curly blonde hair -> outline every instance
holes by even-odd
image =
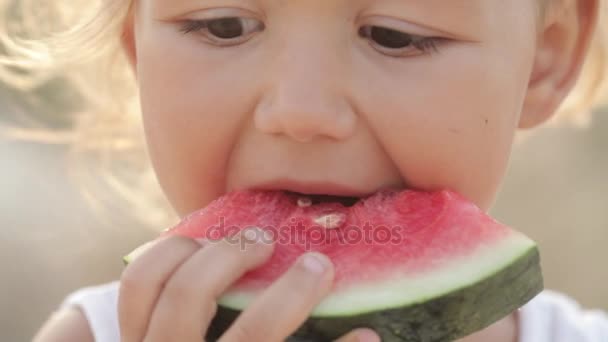
[[[72,152],[71,156],[78,159],[77,168],[72,169],[73,175],[87,185],[82,191],[101,209],[115,203],[115,196],[99,189],[112,189],[128,201],[129,213],[135,207],[151,225],[165,225],[174,220],[156,181],[146,153],[139,110],[137,88],[126,57],[121,50],[121,37],[123,25],[133,5],[134,0],[0,0],[0,15],[3,19],[0,28],[0,81],[27,94],[43,95],[59,79],[63,88],[69,90],[70,106],[60,106],[52,114],[59,118],[68,115],[74,120],[68,129],[50,131],[44,128],[0,126],[5,136],[69,144]],[[608,18],[603,0],[598,26],[579,81],[552,121],[557,122],[566,121],[584,125],[590,120],[589,110],[603,101],[608,81]],[[542,17],[549,5],[558,0],[539,0],[539,12]],[[142,203],[142,197],[150,200]]]

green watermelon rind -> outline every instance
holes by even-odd
[[[315,317],[340,317],[356,315],[368,312],[405,306],[427,301],[445,293],[468,287],[486,278],[490,277],[512,264],[531,249],[536,248],[536,244],[525,236],[516,232],[512,232],[506,237],[494,242],[480,246],[465,257],[451,257],[451,260],[441,262],[433,270],[423,274],[404,275],[399,278],[392,278],[383,283],[379,280],[363,285],[353,286],[328,295],[315,309],[311,315]],[[242,310],[258,294],[250,291],[232,291],[225,293],[218,302],[222,306],[233,309]]]
[[[477,260],[479,265],[487,265],[486,269],[477,269],[478,277],[458,282],[443,282],[443,291],[415,296],[405,296],[395,299],[391,306],[377,304],[371,311],[369,307],[363,309],[352,307],[350,311],[338,310],[323,312],[324,307],[341,306],[334,300],[324,301],[292,337],[289,341],[331,341],[358,327],[367,327],[376,331],[384,341],[427,342],[435,342],[452,341],[482,329],[501,319],[519,308],[543,290],[543,283],[539,252],[535,243],[520,233],[514,232],[496,244],[487,245],[472,255],[469,260]],[[218,311],[208,335],[208,340],[213,342],[236,318],[240,310],[251,299],[228,294],[219,301]],[[456,269],[461,265],[469,271],[475,270],[475,265],[459,259],[440,272],[464,278],[468,274]],[[362,298],[374,295],[371,287],[364,291],[359,292]],[[427,279],[423,285],[429,288],[434,287]],[[382,291],[380,286],[374,287],[376,292]],[[409,279],[411,285],[415,280]]]

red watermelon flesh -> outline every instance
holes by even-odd
[[[353,311],[362,312],[376,308],[419,301],[421,297],[428,298],[466,286],[479,280],[506,266],[519,256],[535,246],[533,242],[518,232],[496,221],[463,197],[452,191],[423,192],[411,190],[385,190],[361,199],[350,207],[337,202],[310,203],[309,199],[293,192],[246,190],[229,193],[213,202],[205,208],[190,215],[175,227],[165,233],[212,240],[225,237],[250,227],[258,227],[270,232],[276,244],[274,254],[266,264],[242,277],[225,296],[227,306],[238,307],[243,306],[284,272],[302,254],[308,251],[318,251],[328,256],[335,266],[334,296],[330,296],[317,310],[318,315],[335,315]],[[352,299],[358,303],[353,308]]]

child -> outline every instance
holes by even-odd
[[[85,18],[42,46],[34,40],[16,46],[6,39],[5,76],[15,82],[59,70],[79,88],[96,119],[80,122],[89,140],[104,137],[127,147],[137,118],[129,106],[115,107],[139,99],[148,153],[164,193],[180,218],[230,190],[255,187],[360,197],[388,186],[428,190],[447,187],[458,191],[486,211],[491,206],[505,172],[516,129],[534,128],[552,117],[573,88],[577,105],[590,105],[605,73],[604,47],[600,0],[427,0],[423,1],[363,0],[211,0],[207,1],[145,0],[101,0],[98,8],[89,1],[48,0],[46,5],[24,3],[48,11],[44,20],[24,21],[30,29],[53,29],[47,18],[56,17],[65,23]],[[202,247],[191,240],[170,238],[142,248],[117,282],[75,292],[41,330],[35,341],[199,341],[215,311],[215,297],[241,274],[267,260],[273,245],[259,244],[244,253],[225,243]],[[332,283],[332,263],[321,254],[306,254],[254,305],[248,308],[223,338],[227,341],[282,341],[301,324]],[[484,330],[461,340],[468,342],[608,342],[608,319],[602,313],[584,312],[562,295],[545,292],[515,313]],[[343,337],[341,341],[378,341],[374,332],[362,328]],[[100,70],[109,78],[111,89],[98,86]],[[11,64],[30,73],[9,73]],[[132,89],[126,76],[136,79],[137,91]],[[87,65],[95,65],[97,73],[88,73]],[[45,51],[55,59],[31,51]]]

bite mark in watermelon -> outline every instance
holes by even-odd
[[[268,262],[261,267],[246,274],[219,299],[219,308],[208,337],[212,340],[218,337],[250,302],[285,271],[302,254],[308,251],[322,252],[331,259],[335,267],[335,279],[331,293],[317,306],[309,319],[291,338],[295,341],[328,341],[339,337],[357,327],[371,327],[386,341],[452,341],[486,327],[517,309],[542,290],[543,284],[539,263],[539,254],[535,243],[524,235],[496,221],[463,197],[451,191],[423,192],[408,190],[384,190],[348,206],[338,202],[311,203],[309,199],[288,192],[248,190],[230,193],[218,199],[205,208],[190,215],[164,234],[211,239],[221,238],[250,227],[259,227],[273,234],[276,245],[274,253]]]

